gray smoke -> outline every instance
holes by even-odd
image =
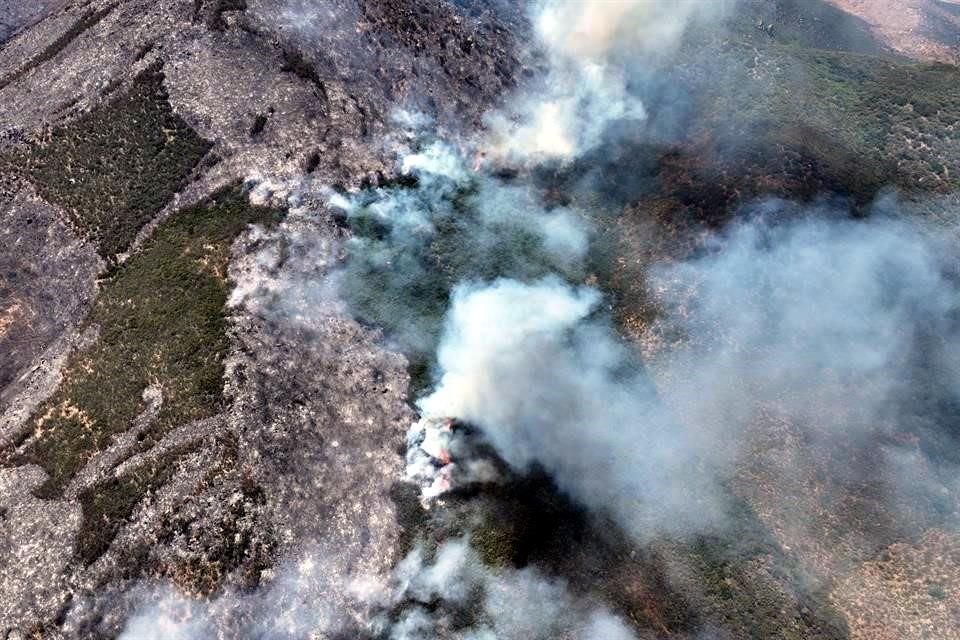
[[[472,278],[453,283],[436,353],[437,386],[418,403],[426,417],[456,417],[477,426],[502,459],[520,473],[537,466],[552,474],[560,489],[596,513],[611,515],[636,539],[710,532],[725,523],[725,498],[719,487],[730,478],[750,423],[768,406],[800,425],[811,438],[872,438],[901,431],[942,434],[946,425],[934,408],[957,400],[960,387],[958,343],[960,283],[943,230],[882,217],[859,221],[826,216],[822,210],[797,221],[778,221],[783,202],[761,206],[764,214],[717,237],[696,258],[652,269],[648,288],[662,312],[650,329],[665,346],[642,362],[634,347],[617,336],[603,291],[553,276],[528,273],[526,278]],[[500,639],[528,637],[629,638],[631,633],[616,616],[533,569],[519,571],[484,567],[464,541],[443,545],[431,559],[417,549],[389,576],[325,576],[322,552],[279,570],[278,577],[252,594],[227,593],[208,603],[191,602],[172,592],[159,592],[127,626],[123,639],[241,637],[282,638],[349,631],[358,637]],[[407,163],[420,179],[415,189],[374,191],[369,205],[358,196],[337,202],[350,219],[372,205],[391,230],[396,218],[400,232],[362,241],[385,251],[401,246],[415,258],[433,243],[409,240],[418,228],[437,233],[431,208],[417,212],[418,203],[445,202],[465,179],[439,148],[430,148]],[[935,494],[956,495],[955,461],[935,459],[924,448],[886,446],[880,451],[894,481],[883,489],[898,501]],[[293,305],[272,304],[277,313],[308,317],[316,299],[330,300],[330,283],[314,288],[331,265],[329,246],[316,253],[307,239],[299,237],[284,266],[294,277],[267,286],[272,300],[288,299]],[[480,211],[464,229],[510,245],[509,232],[533,229],[542,243],[553,215],[533,201],[531,221],[511,221],[506,230],[490,228],[487,214]],[[549,268],[582,259],[579,250],[553,253]],[[397,306],[396,324],[416,327],[421,316]],[[397,277],[420,278],[424,268],[418,259],[413,274],[393,273]],[[243,297],[249,305],[258,295],[249,287]]]
[[[617,337],[608,319],[597,313],[602,294],[588,287],[574,288],[552,277],[530,283],[502,279],[488,284],[463,284],[455,289],[443,339],[437,353],[441,374],[436,390],[418,403],[428,416],[452,416],[479,426],[504,460],[520,473],[541,464],[571,496],[600,510],[612,512],[626,529],[640,538],[669,530],[704,529],[717,520],[717,501],[706,478],[698,475],[697,456],[703,445],[695,431],[682,429],[659,401],[651,381],[627,345]]]
[[[931,231],[884,218],[865,222],[815,219],[777,226],[760,223],[738,225],[704,258],[657,269],[654,278],[663,303],[671,310],[662,323],[675,323],[687,336],[688,345],[675,360],[675,380],[698,391],[699,400],[683,397],[676,388],[669,392],[680,404],[696,408],[696,422],[742,423],[756,402],[775,403],[792,416],[805,422],[864,429],[895,418],[897,405],[907,401],[913,381],[909,364],[923,331],[939,336],[934,365],[950,384],[958,382],[957,355],[950,339],[956,333],[957,283],[948,259],[950,248]]]
[[[749,428],[767,412],[788,420],[812,443],[820,443],[825,450],[859,450],[874,459],[871,465],[849,464],[832,470],[836,481],[867,482],[882,494],[895,518],[915,517],[940,525],[957,524],[957,431],[951,426],[960,400],[960,355],[955,346],[960,335],[960,287],[951,238],[956,231],[879,216],[865,221],[819,217],[779,224],[756,222],[737,225],[702,258],[654,270],[652,285],[665,309],[659,332],[683,336],[681,343],[652,361],[661,397],[682,422],[701,433],[714,434],[716,467],[745,453],[736,448],[749,445]],[[785,203],[772,203],[767,208],[784,208]]]
[[[570,495],[600,511],[612,511],[627,530],[641,538],[660,534],[708,530],[722,520],[723,504],[714,488],[727,478],[749,425],[762,407],[771,407],[814,432],[850,438],[909,429],[902,418],[925,411],[912,398],[920,393],[910,365],[924,336],[937,336],[924,342],[926,367],[933,367],[945,402],[957,399],[960,385],[957,337],[958,286],[944,257],[950,254],[934,234],[890,220],[864,222],[813,220],[774,226],[760,222],[738,226],[701,258],[657,269],[651,286],[664,310],[657,331],[684,337],[652,362],[652,377],[638,363],[636,355],[619,338],[599,307],[603,296],[592,288],[571,286],[550,278],[527,284],[511,280],[462,284],[455,289],[437,359],[441,374],[435,391],[418,403],[426,416],[454,416],[480,426],[504,460],[520,472],[541,464]]]
[[[548,640],[562,636],[574,640],[631,640],[635,637],[623,621],[604,608],[593,606],[571,592],[563,582],[551,579],[534,570],[493,569],[483,564],[466,539],[453,539],[440,546],[430,559],[419,546],[398,564],[392,576],[342,576],[334,582],[323,571],[323,554],[316,552],[304,556],[297,564],[288,564],[273,582],[254,594],[226,593],[207,603],[195,602],[169,589],[150,593],[150,603],[128,622],[119,640],[191,640],[244,637],[275,639],[340,636],[397,640]],[[339,602],[345,594],[348,603]]]
[[[467,540],[453,540],[441,545],[431,563],[426,562],[420,549],[415,550],[397,567],[392,598],[410,602],[389,634],[392,640],[425,640],[441,637],[461,638],[465,640],[520,640],[526,638],[534,640],[567,637],[578,640],[628,640],[635,637],[622,621],[607,610],[588,605],[571,593],[563,582],[549,579],[534,569],[492,569],[484,565]],[[466,613],[475,620],[467,628],[445,633],[445,628],[456,625],[452,617]]]

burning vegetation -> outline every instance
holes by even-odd
[[[119,48],[132,71],[97,84],[50,126],[25,112],[1,117],[0,170],[20,185],[3,203],[6,221],[33,196],[70,225],[43,224],[101,272],[89,313],[52,362],[20,374],[27,350],[15,352],[0,405],[0,546],[28,569],[36,587],[0,571],[0,635],[195,640],[202,638],[354,638],[382,640],[815,639],[956,637],[960,495],[955,417],[960,409],[960,272],[956,267],[958,80],[956,67],[897,58],[836,3],[542,0],[538,2],[291,0],[164,2],[155,10],[135,2],[71,5],[41,24],[31,54],[0,68],[0,99],[26,105],[45,67],[91,73],[78,44],[137,26],[137,39]],[[13,277],[10,304],[0,304],[0,346],[31,320],[35,298]],[[43,550],[15,532],[57,530],[59,542]],[[0,52],[28,50],[33,40],[15,38]]]

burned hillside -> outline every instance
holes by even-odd
[[[960,113],[959,12],[940,0],[912,0],[898,22],[884,0],[583,1],[425,0],[83,0],[45,3],[0,2],[0,466],[0,638],[374,638],[378,639],[955,638],[960,598],[956,416],[960,401],[957,246]]]

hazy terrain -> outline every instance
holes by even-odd
[[[0,479],[0,638],[205,639],[209,638],[546,639],[960,639],[960,267],[960,5],[942,0],[621,0],[108,0],[0,2]]]

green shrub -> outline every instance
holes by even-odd
[[[191,171],[212,146],[200,137],[173,112],[163,85],[162,65],[158,62],[138,76],[128,92],[113,102],[68,125],[54,130],[47,142],[36,146],[14,158],[13,166],[34,184],[44,198],[67,209],[80,228],[90,233],[96,239],[101,255],[108,259],[127,248],[143,225],[156,215],[185,184]]]
[[[229,288],[225,276],[232,240],[250,223],[272,223],[279,213],[274,210],[251,206],[239,188],[218,194],[212,201],[178,212],[160,226],[139,253],[109,273],[88,323],[99,326],[99,342],[72,357],[58,391],[39,408],[31,420],[36,438],[28,445],[24,458],[43,467],[51,476],[40,492],[54,497],[96,451],[108,446],[113,435],[129,429],[133,419],[145,409],[142,391],[151,384],[160,387],[163,402],[144,439],[147,444],[178,424],[212,416],[220,410],[223,381],[223,359],[229,346],[225,330],[224,307]]]
[[[944,600],[947,595],[945,590],[942,584],[937,583],[933,584],[930,584],[927,589],[927,592],[930,597],[936,600]]]
[[[83,516],[82,525],[77,535],[76,546],[76,555],[86,565],[91,564],[107,550],[123,524],[128,520],[135,508],[147,494],[160,488],[173,476],[179,460],[191,451],[194,447],[182,447],[171,451],[153,461],[148,462],[120,477],[111,477],[82,491],[79,496]]]

